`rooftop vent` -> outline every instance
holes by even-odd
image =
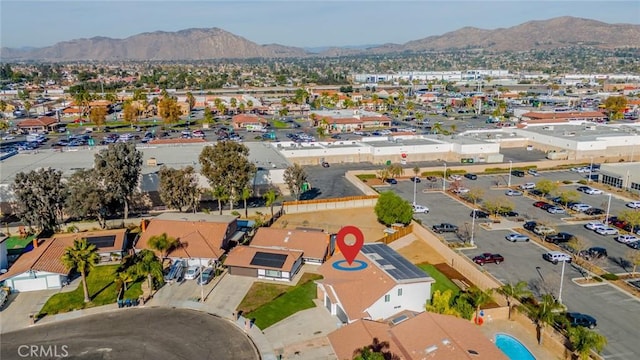
[[[433,345],[425,349],[425,351],[428,355],[429,354],[437,350],[439,348],[435,345]]]

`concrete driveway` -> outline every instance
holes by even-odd
[[[51,296],[59,292],[59,290],[44,290],[42,291],[37,291],[17,293],[11,294],[7,303],[1,312],[0,321],[0,332],[5,333],[21,329],[32,324],[28,314],[33,314],[37,313]]]

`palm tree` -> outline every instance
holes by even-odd
[[[416,166],[412,169],[414,173],[415,178],[416,176],[417,178],[420,172],[420,167],[418,166]]]
[[[266,193],[264,195],[265,202],[266,206],[270,207],[271,212],[271,216],[273,219],[274,213],[274,209],[273,209],[275,202],[277,202],[280,198],[280,194],[273,189],[268,189],[270,190]]]
[[[134,266],[134,270],[137,275],[147,277],[148,284],[149,290],[153,290],[153,280],[162,281],[163,277],[163,271],[161,262],[153,252],[153,251],[145,249],[139,252],[136,256],[136,262]]]
[[[493,289],[484,290],[484,291],[476,287],[471,287],[468,291],[466,295],[470,298],[475,307],[475,317],[474,322],[477,323],[479,315],[480,309],[483,306],[489,303],[493,300],[491,296]]]
[[[222,206],[222,202],[227,201],[230,197],[225,187],[219,186],[218,186],[214,188],[213,192],[213,196],[217,199],[220,215],[222,215],[222,210],[223,210]]]
[[[497,292],[505,297],[506,299],[509,312],[508,315],[508,319],[511,319],[511,310],[512,312],[511,301],[513,299],[520,299],[531,295],[531,292],[527,289],[528,284],[524,281],[520,281],[514,285],[509,283],[504,285],[497,289]]]
[[[74,239],[73,246],[67,247],[61,259],[65,267],[71,271],[74,270],[80,272],[82,279],[84,295],[84,303],[90,302],[88,286],[86,279],[87,274],[99,261],[99,255],[95,244],[88,243],[86,238]]]
[[[359,348],[354,351],[354,360],[399,360],[400,358],[398,355],[394,354],[389,351],[390,345],[388,341],[381,341],[376,337],[374,337],[371,344]]]
[[[442,133],[442,124],[440,122],[436,122],[432,127],[432,131],[437,134]]]
[[[393,177],[397,177],[404,174],[404,170],[400,164],[393,164],[388,166],[388,171],[392,178]]]
[[[451,124],[450,127],[450,131],[453,135],[455,133],[457,129],[457,125],[455,124]]]
[[[532,319],[536,325],[537,330],[538,342],[541,346],[542,342],[544,328],[554,322],[556,316],[556,312],[564,309],[563,305],[559,303],[550,294],[546,294],[542,296],[541,301],[537,305],[537,306],[530,310],[530,315]]]
[[[603,350],[607,343],[606,337],[592,330],[581,326],[569,328],[568,332],[570,341],[575,352],[580,360],[587,360],[591,358],[591,350],[594,350],[599,353]]]
[[[124,270],[126,271],[121,271],[116,273],[116,283],[119,290],[118,295],[118,299],[120,299],[123,294],[127,291],[127,283],[133,282],[136,278],[136,277],[133,271],[128,271]]]
[[[166,258],[171,250],[179,245],[179,241],[175,238],[168,236],[167,233],[163,233],[160,235],[155,235],[149,238],[148,243],[149,247],[160,252],[162,255],[162,259]]]
[[[251,197],[252,193],[252,191],[250,188],[246,187],[244,189],[243,187],[241,194],[240,193],[240,198],[243,202],[244,204],[245,214],[245,218],[248,218],[248,213],[247,200]]]

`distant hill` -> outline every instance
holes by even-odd
[[[218,28],[204,29],[190,29],[174,32],[161,32],[143,33],[123,39],[98,37],[61,42],[49,47],[35,49],[27,48],[15,49],[2,47],[0,55],[1,60],[35,60],[58,61],[89,60],[188,60],[266,58],[278,58],[320,56],[338,56],[364,54],[384,54],[391,53],[483,49],[489,51],[518,51],[551,49],[575,46],[586,46],[602,48],[640,47],[640,25],[628,24],[609,24],[593,20],[571,17],[561,17],[548,20],[532,21],[512,27],[490,30],[468,27],[436,36],[432,36],[402,44],[367,45],[343,47],[328,47],[304,49],[275,44],[260,45]]]

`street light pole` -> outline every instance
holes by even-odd
[[[475,221],[477,214],[478,209],[473,209],[472,212],[473,210],[472,224],[470,242],[471,246],[474,246],[474,239]]]
[[[443,192],[446,191],[446,179],[447,169],[447,165],[448,164],[444,163],[444,167],[443,180],[442,190]]]
[[[591,157],[591,161],[589,171],[589,177],[588,182],[591,182],[592,180],[593,161],[593,157]]]
[[[608,196],[608,203],[605,218],[605,225],[607,225],[609,219],[609,215],[611,202],[611,193],[609,193]]]
[[[558,301],[561,305],[562,303],[562,297],[563,281],[565,268],[566,260],[562,261],[562,266],[560,284],[558,299]]]
[[[414,185],[413,194],[413,203],[415,206],[416,202],[416,193],[417,181],[417,177],[414,177],[413,181]]]
[[[508,187],[511,187],[512,168],[512,160],[509,160],[510,165],[509,170],[508,183]]]

